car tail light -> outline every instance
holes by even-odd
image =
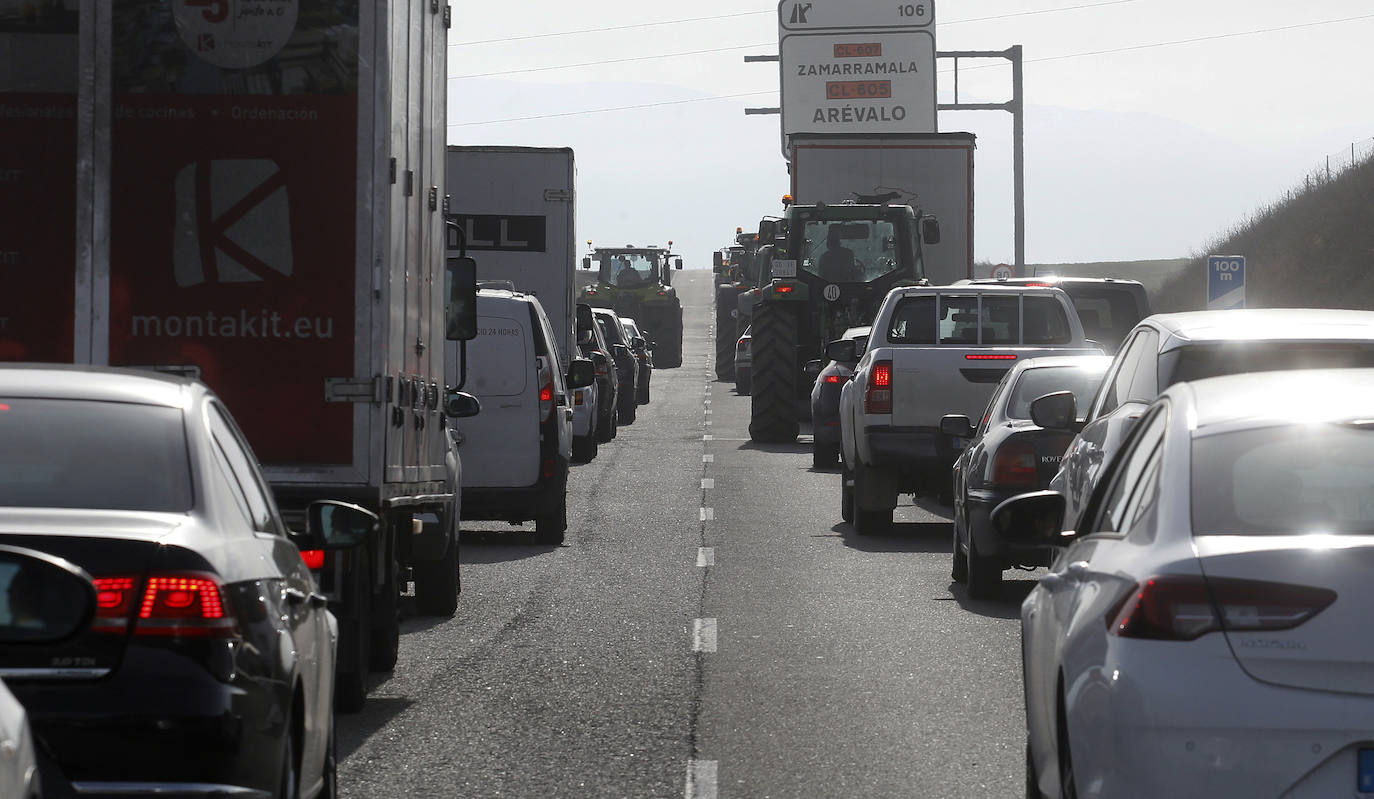
[[[555,472],[555,461],[552,459],[545,459],[542,464],[542,474],[545,479],[552,478]]]
[[[794,287],[786,285],[780,285],[774,287],[775,293],[786,294],[794,292]]]
[[[323,569],[325,565],[325,550],[302,550],[301,555],[303,560],[308,569],[315,571]]]
[[[1006,441],[997,450],[993,465],[992,483],[1001,486],[1028,487],[1038,487],[1037,455],[1031,442],[1012,439]]]
[[[836,384],[841,384],[849,380],[851,376],[847,375],[832,374],[825,377],[825,383]]]
[[[584,393],[579,389],[574,395],[574,404],[577,406],[584,406]]]
[[[166,637],[238,637],[238,629],[232,609],[225,603],[221,585],[213,577],[197,574],[164,574],[150,576],[147,580],[140,603],[135,629],[135,635]]]
[[[93,579],[97,595],[95,618],[91,626],[92,632],[115,633],[123,634],[127,629],[135,599],[137,578],[124,576],[102,577]]]
[[[892,414],[892,393],[891,389],[892,375],[892,361],[879,361],[874,363],[869,373],[869,377],[865,400],[865,412],[871,414]]]
[[[547,358],[542,356],[537,359],[537,377],[538,383],[541,387],[539,391],[539,413],[542,421],[547,422],[551,418],[554,407],[554,391],[553,372]]]
[[[747,337],[742,337],[737,343],[737,351],[741,353],[748,353],[751,348],[751,339]]]
[[[968,360],[1015,360],[1019,357],[1015,354],[1008,354],[997,353],[993,354],[966,354],[965,357]]]
[[[1187,641],[1209,632],[1225,630],[1237,632],[1292,629],[1309,620],[1335,601],[1337,593],[1328,589],[1281,583],[1230,578],[1206,578],[1199,576],[1160,576],[1144,581],[1110,612],[1107,619],[1109,633],[1128,638]]]

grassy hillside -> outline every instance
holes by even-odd
[[[1205,307],[1206,253],[1247,256],[1246,295],[1247,307],[1328,307],[1374,309],[1374,160],[1367,159],[1327,180],[1313,180],[1289,193],[1283,200],[1254,212],[1252,217],[1208,245],[1204,253],[1191,259],[1177,277],[1167,282],[1152,300],[1159,311],[1195,310]],[[1168,224],[1166,208],[1151,224]]]

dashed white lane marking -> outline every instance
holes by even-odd
[[[712,425],[712,420],[708,418],[704,420],[704,425],[708,426]]]
[[[711,408],[707,408],[703,411],[705,415],[712,415],[713,412]]]
[[[703,457],[703,463],[714,463],[714,454],[705,454],[701,457]]]
[[[684,799],[717,799],[717,781],[718,761],[696,760],[688,760]]]
[[[710,547],[698,547],[697,567],[709,567],[715,565],[715,555],[714,548]]]
[[[714,489],[715,485],[715,482],[713,478],[703,478],[701,481],[701,485],[702,489]]]
[[[700,507],[700,521],[710,521],[714,520],[714,509],[711,507]]]
[[[710,434],[705,434],[702,438],[703,441],[710,441],[714,440],[714,436]]]
[[[711,399],[708,398],[704,400],[704,404],[707,405],[711,405],[712,403]],[[708,394],[709,396],[709,392],[707,392]]]
[[[717,620],[713,618],[701,618],[694,620],[693,651],[709,653],[717,652]]]

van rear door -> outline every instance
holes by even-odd
[[[467,382],[464,389],[480,399],[482,413],[459,424],[463,442],[460,452],[463,462],[463,487],[468,488],[530,486],[538,480],[539,448],[538,388],[534,374],[534,345],[531,317],[524,302],[506,302],[499,309],[479,308],[478,336],[467,344]]]

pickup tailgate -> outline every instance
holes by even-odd
[[[1101,354],[1099,349],[1090,348],[916,346],[889,348],[873,356],[878,360],[890,359],[893,366],[893,403],[892,426],[897,427],[938,427],[941,417],[948,414],[964,414],[976,423],[980,420],[999,381],[1019,361],[1034,357]]]

